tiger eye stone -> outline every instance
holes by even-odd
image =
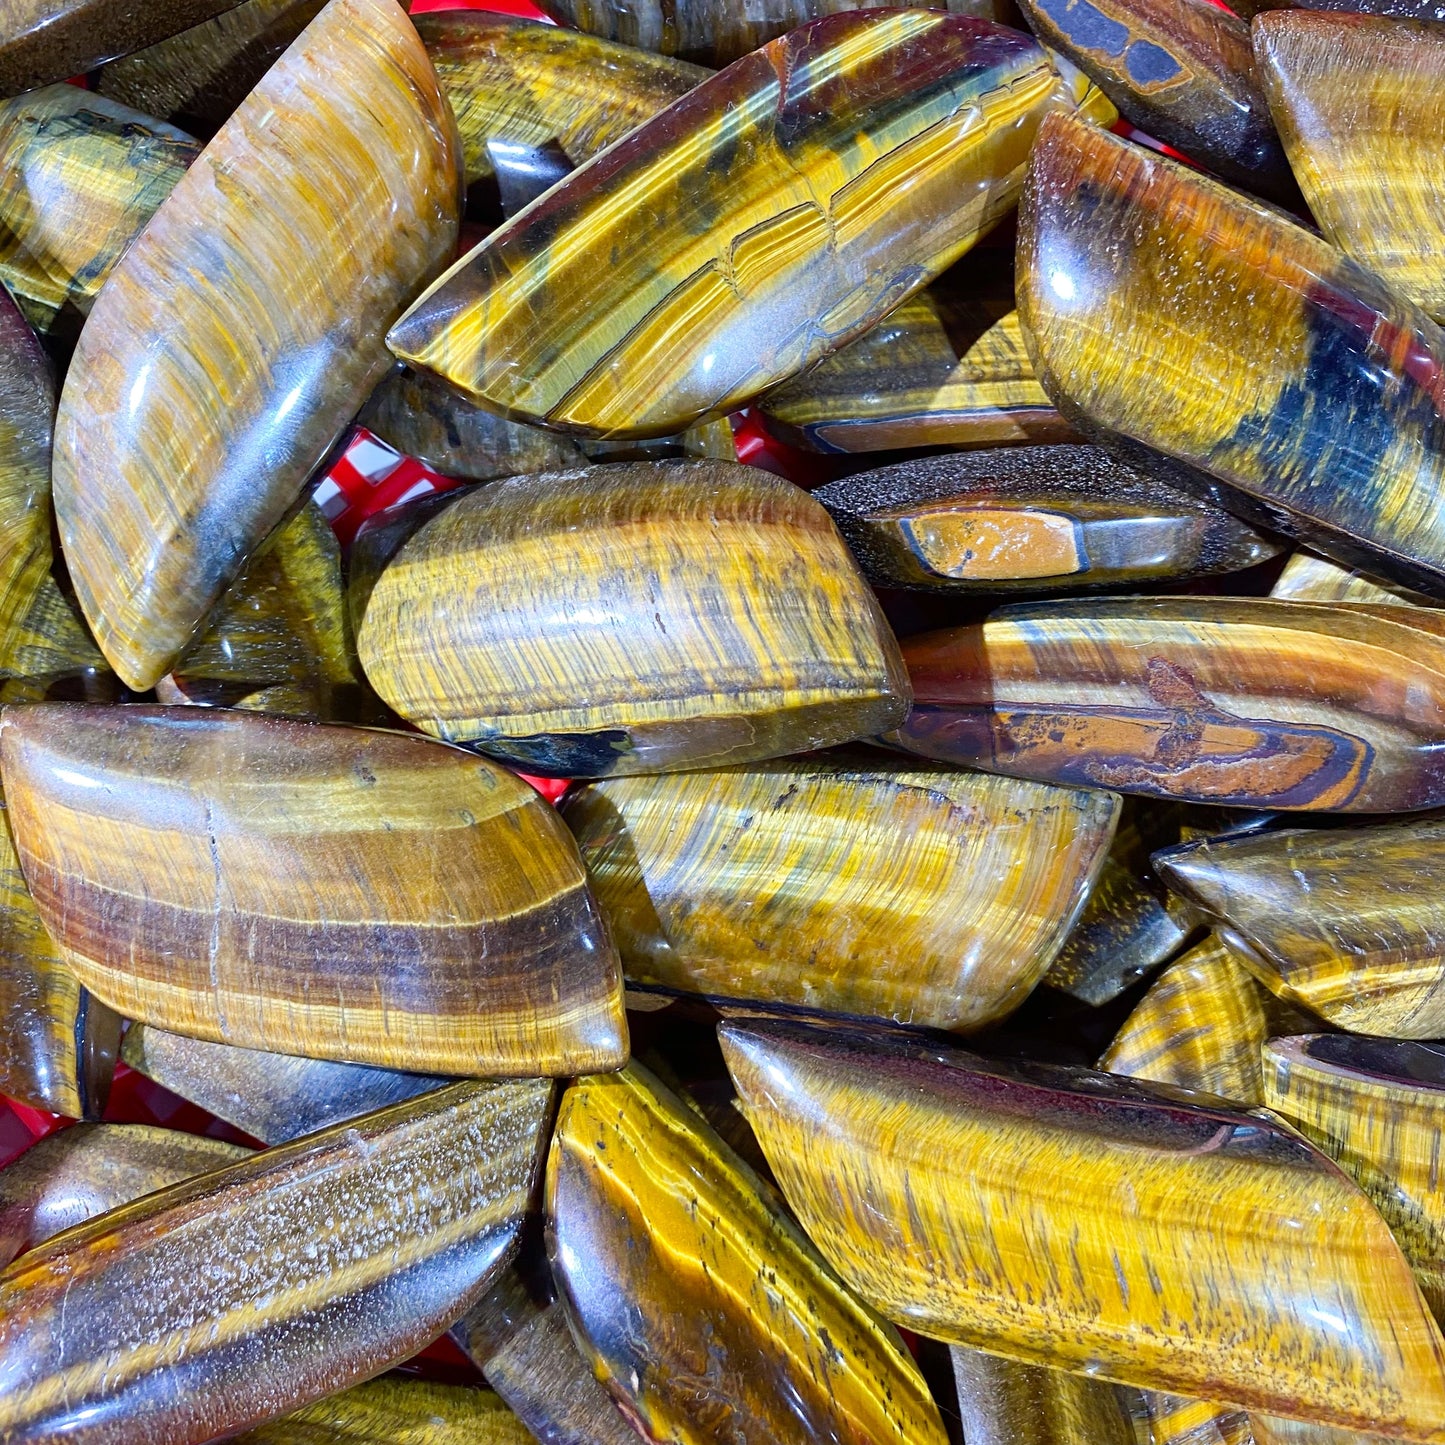
[[[200,143],[175,127],[76,86],[58,83],[0,103],[0,276],[33,326],[43,331],[76,328],[118,260],[200,152]]]
[[[157,688],[160,701],[225,706],[310,717],[360,720],[362,683],[346,612],[339,543],[320,509],[308,504],[275,533],[246,565],[221,600],[201,634]]]
[[[1137,1445],[1129,1397],[1135,1393],[1108,1382],[954,1346],[950,1351],[964,1436],[969,1445]]]
[[[76,76],[111,58],[150,45],[230,8],[237,0],[165,0],[143,5],[116,4],[109,0],[5,0],[0,12],[0,95],[9,96]]]
[[[17,1255],[90,1218],[175,1183],[244,1159],[253,1152],[244,1146],[148,1125],[81,1123],[42,1138],[0,1172],[0,1264],[9,1264]]]
[[[1046,111],[1074,106],[1072,91],[1034,41],[1003,27],[919,8],[837,14],[811,22],[706,80],[499,229],[430,289],[389,333],[388,344],[404,362],[440,376],[469,398],[511,417],[595,436],[655,437],[729,413],[859,336],[953,261],[1013,206],[1032,137]]]
[[[634,1062],[619,1075],[579,1079],[563,1096],[547,1165],[546,1208],[550,1256],[574,1332],[595,1373],[646,1439],[688,1445],[716,1440],[721,1427],[737,1445],[769,1445],[783,1439],[838,1441],[840,1445],[943,1444],[948,1437],[917,1368],[894,1332],[848,1292],[752,1172],[695,1113]]]
[[[0,718],[0,756],[20,861],[43,919],[75,976],[127,1017],[214,1042],[427,1072],[481,1075],[570,1074],[620,1066],[628,1054],[617,960],[589,894],[574,843],[554,813],[527,784],[481,758],[413,736],[208,709],[44,704],[7,710]]]
[[[1141,1445],[1257,1445],[1252,1432],[1250,1414],[1232,1407],[1193,1398],[1146,1390],[1138,1392],[1142,1408],[1136,1419]]]
[[[590,784],[569,796],[565,812],[630,981],[713,997],[767,1002],[965,1031],[995,1023],[1019,1006],[1049,966],[1081,909],[1106,854],[1120,808],[1115,795],[1026,784],[970,772],[861,758],[777,762],[734,769],[612,779]]]
[[[759,405],[770,430],[791,444],[824,453],[864,452],[934,445],[973,447],[1067,440],[1071,433],[1036,378],[1016,313],[1011,252],[974,250],[930,287],[913,295],[866,334],[766,396]]]
[[[1401,1038],[1434,1038],[1445,1034],[1445,819],[1413,819],[1375,827],[1319,830],[1286,830],[1245,838],[1210,840],[1155,855],[1155,867],[1166,883],[1206,916],[1237,958],[1275,995],[1307,1008],[1342,1029]]]
[[[1346,812],[1410,811],[1445,804],[1445,620],[1433,610],[1220,597],[1047,602],[998,609],[984,623],[909,638],[904,651],[917,700],[909,719],[891,738],[910,752],[1024,777],[1225,806]]]
[[[324,0],[245,0],[239,5],[150,46],[114,60],[90,78],[97,92],[152,116],[166,117],[207,136],[219,129],[323,6]]]
[[[1269,595],[1286,600],[1371,603],[1392,606],[1445,606],[1445,600],[1427,595],[1302,550],[1291,556]]]
[[[454,110],[464,149],[467,181],[470,185],[494,170],[486,144],[497,139],[528,148],[557,145],[568,167],[577,167],[707,79],[708,69],[565,28],[500,14],[455,9],[416,16],[416,26]]]
[[[1064,417],[1121,445],[1142,445],[1174,462],[1178,478],[1276,530],[1298,535],[1328,555],[1433,593],[1445,593],[1445,512],[1437,504],[1445,476],[1445,446],[1438,420],[1445,397],[1445,334],[1429,317],[1321,239],[1277,212],[1164,158],[1061,115],[1042,126],[1020,206],[1018,308],[1040,380]]]
[[[1445,320],[1445,31],[1435,22],[1388,17],[1289,10],[1262,15],[1253,27],[1261,80],[1282,139],[1311,211],[1331,241],[1437,320]]]
[[[1238,570],[1268,559],[1280,549],[1247,525],[1093,446],[1020,447],[920,457],[832,482],[813,493],[830,512],[869,578],[880,585],[934,591],[1006,591],[1137,585],[1158,580]]]
[[[125,1035],[121,1055],[127,1065],[174,1093],[268,1145],[281,1143],[443,1086],[449,1080],[431,1075],[292,1056],[192,1038],[145,1024],[132,1023]]]
[[[271,70],[176,185],[113,272],[91,312],[60,397],[53,468],[56,511],[66,558],[83,611],[114,670],[135,690],[147,690],[172,667],[225,587],[296,502],[303,485],[390,364],[380,338],[387,324],[451,254],[458,233],[459,149],[453,118],[415,31],[395,0],[333,0]],[[165,327],[155,329],[155,297],[165,297]]]
[[[1374,1200],[1413,1267],[1422,1292],[1439,1320],[1445,1313],[1445,1188],[1440,1176],[1440,1142],[1445,1123],[1445,1051],[1436,1045],[1326,1034],[1271,1039],[1263,1047],[1264,1104],[1288,1120],[1341,1165]]]
[[[1385,1222],[1351,1180],[1295,1132],[1264,1113],[1233,1112],[1198,1095],[1090,1071],[986,1061],[952,1050],[794,1024],[754,1022],[721,1025],[722,1047],[740,1098],[785,1196],[813,1241],[859,1296],[888,1317],[933,1338],[1123,1383],[1421,1441],[1439,1440],[1445,1431],[1445,1343]]]
[[[1104,91],[1127,120],[1231,181],[1261,195],[1285,201],[1298,197],[1295,184],[1256,72],[1248,24],[1226,8],[1200,0],[1019,0],[1020,9],[1039,40],[1065,55]]]
[[[464,1082],[276,1148],[141,1198],[57,1236],[0,1272],[0,1426],[9,1441],[73,1440],[84,1445],[179,1445],[231,1435],[371,1377],[420,1349],[475,1300],[515,1246],[540,1159],[552,1085],[534,1079],[497,1084]]]
[[[437,736],[474,745],[533,772],[573,777],[656,771],[756,760],[871,736],[900,722],[910,696],[893,636],[825,511],[803,491],[769,474],[722,461],[624,464],[554,475],[504,479],[462,497],[417,531],[380,575],[365,604],[357,642],[366,675],[381,697],[403,717]],[[556,566],[560,548],[571,559],[567,569]]]

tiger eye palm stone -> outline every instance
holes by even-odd
[[[17,1255],[86,1220],[162,1188],[243,1159],[253,1152],[244,1146],[149,1125],[81,1123],[44,1137],[0,1172],[0,1264],[9,1264]]]
[[[777,762],[733,769],[611,779],[590,784],[570,796],[565,811],[629,980],[704,996],[768,1002],[967,1032],[995,1022],[1017,1008],[1045,973],[1085,902],[1114,832],[1120,804],[1113,794],[1029,784],[966,771],[861,757]]]
[[[1434,21],[1289,9],[1261,16],[1253,27],[1261,81],[1291,163],[1311,211],[1330,240],[1438,320],[1445,320],[1445,27]]]
[[[954,1346],[950,1351],[964,1436],[967,1445],[1137,1445],[1129,1397],[1137,1393],[1105,1381]]]
[[[932,286],[912,296],[867,333],[770,394],[759,404],[770,430],[793,445],[825,453],[864,452],[932,445],[971,447],[1068,440],[1071,432],[1036,379],[1015,308],[1011,254],[975,249]]]
[[[267,1144],[278,1144],[443,1086],[449,1080],[430,1075],[279,1054],[192,1038],[144,1024],[132,1024],[126,1033],[121,1053],[123,1062],[165,1088]]]
[[[831,513],[866,574],[879,585],[933,591],[993,591],[1115,587],[1243,569],[1274,556],[1279,547],[1232,516],[1165,484],[1096,446],[1009,447],[920,457],[830,483],[813,494]]]
[[[1130,1014],[1098,1064],[1105,1071],[1208,1093],[1248,1106],[1264,1103],[1260,1051],[1277,1020],[1269,1005],[1274,1001],[1222,944],[1211,937],[1165,968]]]
[[[636,1063],[617,1075],[580,1079],[563,1096],[546,1171],[546,1209],[550,1256],[575,1334],[593,1369],[647,1441],[699,1445],[724,1437],[738,1445],[770,1445],[781,1440],[836,1441],[840,1445],[945,1445],[943,1425],[915,1365],[895,1333],[845,1288],[744,1162],[689,1108]]]
[[[1384,1220],[1351,1180],[1296,1133],[1266,1115],[1232,1111],[1182,1091],[1082,1070],[984,1061],[959,1052],[777,1022],[722,1025],[723,1051],[744,1107],[790,1206],[822,1253],[865,1302],[917,1332],[1024,1361],[1085,1371],[1095,1377],[1425,1442],[1445,1437],[1445,1343]]]
[[[415,1353],[475,1300],[515,1247],[540,1160],[552,1086],[544,1080],[492,1084],[467,1081],[326,1130],[146,1196],[59,1235],[0,1272],[0,1432],[10,1441],[72,1440],[81,1445],[181,1445],[236,1433],[370,1377]]]
[[[1445,1183],[1440,1174],[1440,1144],[1445,1125],[1445,1051],[1440,1046],[1333,1034],[1272,1038],[1263,1048],[1264,1103],[1291,1122],[1346,1170],[1375,1202],[1413,1266],[1422,1291],[1438,1318],[1445,1317]]]
[[[767,473],[722,461],[623,464],[544,476],[503,479],[460,498],[419,530],[386,567],[366,600],[357,642],[368,681],[401,716],[443,739],[470,743],[535,773],[592,777],[750,761],[872,736],[900,722],[910,699],[896,642],[826,512],[803,491]]]
[[[1019,0],[1020,9],[1039,39],[1071,60],[1103,90],[1129,121],[1231,181],[1261,195],[1286,200],[1298,194],[1257,75],[1248,24],[1227,9],[1204,0]]]
[[[469,398],[512,417],[596,436],[659,437],[730,412],[856,338],[945,268],[1012,207],[1038,121],[1052,108],[1073,108],[1072,91],[1034,41],[1001,26],[921,9],[852,12],[812,21],[703,82],[494,233],[427,292],[388,335],[392,350],[411,366],[435,372]]]
[[[199,142],[175,127],[73,85],[55,84],[0,103],[0,275],[33,325],[44,331],[62,328],[90,311],[95,296],[121,256],[202,149]]]
[[[1434,1038],[1445,1034],[1445,819],[1428,818],[1360,828],[1279,831],[1251,837],[1210,840],[1155,855],[1155,867],[1163,880],[1210,920],[1233,954],[1274,994],[1350,1031],[1402,1038]]]
[[[55,504],[65,555],[82,608],[114,670],[135,690],[146,690],[168,671],[247,558],[288,514],[302,486],[390,365],[381,337],[388,323],[452,253],[458,229],[459,147],[453,117],[414,29],[395,0],[331,0],[186,172],[115,269],[94,305],[66,379],[56,425]],[[156,331],[158,297],[165,323]]]
[[[1438,418],[1445,403],[1445,335],[1428,316],[1318,237],[1279,213],[1175,163],[1062,115],[1042,127],[1020,207],[1018,294],[1020,315],[1041,382],[1065,417],[1092,430],[1166,455],[1181,469],[1179,477],[1336,557],[1435,593],[1445,592],[1445,511],[1437,503],[1445,477],[1445,443]]]
[[[1291,555],[1269,595],[1286,600],[1371,603],[1392,606],[1445,606],[1445,599],[1430,596],[1302,550]]]
[[[528,785],[485,759],[414,736],[209,709],[43,704],[6,710],[0,718],[0,757],[20,861],[43,920],[75,976],[127,1017],[214,1042],[427,1072],[484,1075],[570,1074],[620,1066],[628,1054],[617,959],[589,894],[575,845],[556,815]]]
[[[506,15],[454,9],[416,16],[416,26],[455,112],[462,140],[469,185],[492,172],[487,143],[498,139],[527,147],[558,146],[568,167],[577,167],[704,81],[712,73],[702,67],[565,28]]]
[[[1403,812],[1445,804],[1445,619],[1432,610],[1221,597],[1127,599],[1030,604],[998,609],[984,623],[913,637],[903,648],[916,696],[914,712],[892,739],[912,752],[1024,777],[1232,807],[1350,812]]]

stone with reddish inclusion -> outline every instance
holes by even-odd
[[[995,24],[919,9],[863,10],[813,21],[708,79],[564,181],[490,237],[430,289],[388,334],[392,350],[411,366],[435,372],[472,399],[511,417],[595,436],[656,437],[726,414],[856,338],[957,258],[1013,206],[1034,132],[1048,110],[1075,108],[1076,92],[1034,40]]]
[[[914,711],[889,741],[917,754],[1019,776],[1232,807],[1366,813],[1400,812],[1445,805],[1445,617],[1433,609],[1223,597],[1144,598],[1017,605],[997,610],[984,623],[911,637],[903,648],[915,694]]]

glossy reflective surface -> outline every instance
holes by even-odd
[[[401,549],[369,594],[359,632],[359,651],[370,684],[402,716],[440,737],[471,742],[532,772],[570,776],[647,772],[763,758],[866,737],[894,725],[907,708],[907,691],[895,641],[825,511],[802,491],[768,474],[721,461],[636,464],[494,482],[448,506]],[[565,570],[555,566],[559,546],[574,560]]]
[[[418,15],[416,25],[455,112],[464,147],[469,185],[493,171],[487,148],[489,140],[530,148],[557,146],[567,167],[578,166],[705,80],[710,70],[571,30],[500,14],[458,10]]]
[[[1225,512],[1190,497],[1096,447],[1075,445],[1002,449],[921,457],[830,483],[813,494],[831,513],[866,573],[878,585],[940,591],[1007,591],[1131,586],[1162,579],[1238,570],[1275,555],[1279,547]]]
[[[1438,1318],[1445,1314],[1445,1185],[1439,1174],[1440,1137],[1445,1126],[1445,1052],[1437,1046],[1315,1035],[1273,1039],[1264,1046],[1264,1102],[1291,1122],[1340,1163],[1376,1203],[1413,1266],[1422,1290]]]
[[[1248,25],[1229,11],[1204,0],[1018,0],[1029,25],[1044,43],[1063,53],[1099,85],[1129,121],[1227,179],[1261,195],[1287,200],[1296,194],[1294,182],[1257,78]]]
[[[823,452],[863,452],[924,445],[984,446],[1065,440],[1071,432],[1037,381],[1015,310],[1011,251],[980,249],[971,252],[932,286],[911,297],[866,334],[770,394],[760,403],[770,429],[792,444]]]
[[[860,756],[850,759],[784,762],[723,771],[608,780],[586,786],[569,798],[565,812],[630,980],[710,996],[779,1003],[964,1031],[994,1023],[1020,1005],[1046,970],[1081,909],[1111,840],[1118,813],[1117,797]]]
[[[1138,1392],[1143,1411],[1137,1417],[1142,1445],[1202,1445],[1256,1445],[1251,1429],[1251,1417],[1243,1411],[1201,1400],[1147,1390]]]
[[[660,436],[729,412],[855,338],[942,270],[1011,207],[1037,123],[1049,109],[1073,106],[1070,91],[1033,40],[987,23],[915,9],[844,14],[814,21],[700,85],[494,234],[427,293],[387,337],[394,352],[411,365],[438,373],[470,397],[508,415],[593,435]]]
[[[893,739],[913,752],[1021,776],[1236,807],[1354,812],[1406,811],[1445,804],[1445,623],[1429,609],[1395,609],[1243,598],[1203,597],[1075,601],[1000,608],[983,624],[913,637],[903,649],[916,696],[914,712]]]
[[[254,713],[139,707],[119,709],[53,704],[6,710],[0,721],[0,763],[9,782],[10,817],[23,867],[41,914],[78,978],[129,1017],[213,1041],[440,1073],[563,1074],[619,1066],[627,1049],[617,962],[589,895],[575,846],[554,813],[529,786],[483,759],[405,734],[313,725]]]
[[[969,1445],[1137,1445],[1126,1389],[1111,1383],[1042,1366],[1024,1364],[955,1345],[951,1354],[964,1436]]]
[[[1269,1118],[1205,1106],[1194,1096],[1085,1071],[1002,1064],[796,1026],[758,1023],[722,1025],[723,1050],[745,1108],[788,1201],[824,1254],[863,1298],[919,1332],[1037,1363],[1080,1369],[1103,1378],[1417,1439],[1437,1441],[1445,1430],[1445,1345],[1397,1246],[1366,1196],[1309,1144]]]
[[[1303,601],[1334,601],[1372,603],[1393,606],[1445,606],[1444,601],[1304,551],[1299,551],[1292,555],[1270,593],[1271,597]]]
[[[130,1440],[176,1445],[242,1430],[371,1376],[414,1353],[473,1301],[514,1245],[539,1158],[551,1086],[542,1080],[500,1084],[462,1083],[297,1141],[151,1195],[79,1226],[17,1260],[0,1277],[0,1428],[14,1442],[64,1437],[87,1445]]]
[[[145,1024],[132,1024],[126,1034],[121,1054],[126,1064],[173,1092],[267,1144],[277,1144],[440,1087],[448,1081],[437,1076],[298,1057],[194,1039]]]
[[[112,667],[135,690],[148,689],[169,669],[249,555],[284,518],[307,478],[389,365],[380,333],[450,254],[457,236],[459,147],[451,114],[415,32],[395,0],[332,0],[189,169],[115,271],[94,307],[70,368],[56,424],[55,501],[63,547],[80,602]],[[159,342],[154,326],[156,297],[165,297],[166,323]]]
[[[1274,529],[1294,531],[1328,553],[1436,592],[1445,590],[1445,513],[1436,505],[1445,467],[1439,420],[1445,373],[1445,332],[1325,242],[1267,208],[1161,157],[1060,116],[1042,130],[1020,208],[1019,310],[1042,383],[1065,416],[1146,445],[1186,466],[1196,485],[1228,488],[1231,506],[1256,508]]]
[[[181,130],[73,85],[57,84],[0,103],[0,276],[34,326],[73,333],[121,255],[200,152],[200,144]]]
[[[564,1094],[548,1161],[546,1195],[549,1247],[556,1276],[578,1340],[597,1374],[647,1439],[685,1445],[715,1440],[718,1420],[738,1445],[768,1445],[779,1440],[942,1445],[947,1436],[923,1381],[895,1333],[848,1293],[747,1167],[703,1121],[635,1063],[619,1075],[580,1080]]]
[[[1262,83],[1308,206],[1329,239],[1437,319],[1445,319],[1445,29],[1430,21],[1290,10],[1263,15],[1254,29]]]
[[[0,1172],[0,1262],[7,1264],[17,1255],[86,1220],[159,1189],[247,1157],[252,1152],[241,1145],[147,1125],[81,1123],[41,1139]]]
[[[1155,856],[1160,877],[1210,918],[1240,961],[1277,995],[1304,1006],[1338,1026],[1359,1032],[1407,1038],[1433,1038],[1445,1034],[1445,820],[1427,818],[1375,827],[1318,831],[1289,830],[1245,838],[1210,841]]]

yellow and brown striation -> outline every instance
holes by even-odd
[[[856,338],[945,268],[1014,205],[1038,121],[1051,109],[1074,107],[1073,91],[1034,41],[1002,26],[921,9],[852,12],[815,20],[710,78],[561,183],[453,267],[393,328],[387,341],[402,360],[443,377],[465,395],[511,417],[595,436],[660,437],[726,414]]]
[[[144,1124],[81,1123],[42,1138],[0,1172],[0,1264],[9,1264],[17,1255],[86,1220],[182,1180],[237,1162],[253,1152],[245,1146]]]
[[[964,1438],[968,1445],[1138,1445],[1131,1404],[1138,1393],[1102,1380],[955,1346],[950,1351]]]
[[[492,483],[447,506],[402,547],[371,589],[359,626],[359,652],[369,682],[397,713],[437,736],[474,745],[533,772],[569,776],[600,776],[750,761],[869,737],[901,722],[910,698],[896,642],[826,511],[803,491],[769,474],[723,461],[624,464]],[[572,562],[558,569],[559,548]]]
[[[1263,1048],[1264,1103],[1293,1124],[1344,1168],[1376,1203],[1414,1269],[1419,1286],[1438,1319],[1445,1317],[1445,1182],[1441,1176],[1441,1150],[1445,1129],[1445,1053],[1438,1046],[1335,1034],[1272,1038]]]
[[[1163,453],[1196,485],[1231,492],[1230,505],[1350,563],[1433,592],[1445,592],[1445,511],[1438,504],[1445,468],[1439,418],[1445,403],[1445,333],[1422,311],[1280,211],[1067,116],[1050,116],[1041,129],[1020,207],[1018,297],[1020,316],[1040,380],[1065,417]]]
[[[750,1121],[789,1203],[826,1258],[865,1302],[919,1333],[1033,1363],[1084,1371],[1098,1378],[1423,1442],[1445,1438],[1445,1344],[1398,1246],[1367,1196],[1303,1138],[1265,1113],[1234,1112],[1186,1092],[1082,1070],[989,1062],[955,1051],[795,1025],[757,1022],[720,1027],[724,1055]]]
[[[782,1004],[966,1032],[994,1023],[1019,1007],[1051,963],[1084,904],[1112,838],[1120,804],[1113,794],[1053,787],[935,766],[859,757],[785,761],[739,768],[598,781],[571,795],[564,816],[578,839],[592,887],[631,981],[709,997]]]
[[[143,1438],[152,1445],[179,1445],[237,1433],[371,1377],[416,1352],[472,1303],[514,1249],[540,1161],[552,1085],[535,1080],[492,1084],[467,1081],[276,1148],[147,1196],[57,1235],[0,1274],[0,1431],[13,1442],[63,1438],[87,1445]]]
[[[385,327],[450,254],[457,238],[460,159],[454,120],[416,33],[396,0],[331,0],[191,166],[115,269],[95,304],[66,379],[56,424],[55,503],[65,555],[81,606],[107,657],[126,684],[143,691],[168,671],[247,558],[291,510],[307,478],[389,366],[382,338]],[[164,298],[163,346],[156,341],[156,297]]]
[[[1251,1417],[1244,1411],[1203,1400],[1148,1390],[1139,1391],[1140,1411],[1136,1418],[1140,1445],[1256,1445],[1251,1428]]]
[[[1291,556],[1270,593],[1271,597],[1301,601],[1352,602],[1381,604],[1391,606],[1445,606],[1445,599],[1430,596],[1300,549]]]
[[[200,143],[178,128],[73,85],[59,83],[0,103],[0,276],[33,326],[43,331],[76,328],[116,263],[200,152]]]
[[[1411,811],[1445,804],[1445,617],[1435,610],[1224,597],[1143,598],[1018,605],[997,610],[984,623],[912,637],[903,648],[915,692],[914,712],[892,739],[914,753],[1024,777],[1225,806],[1346,812]]]
[[[546,1202],[549,1252],[575,1335],[596,1373],[646,1439],[705,1445],[723,1429],[735,1445],[769,1445],[782,1440],[828,1440],[843,1445],[944,1445],[947,1436],[928,1390],[897,1334],[844,1287],[746,1164],[690,1109],[634,1063],[619,1075],[581,1079],[564,1093],[547,1165]]]
[[[1445,320],[1445,28],[1433,21],[1291,9],[1260,16],[1253,28],[1261,81],[1291,163],[1311,212],[1330,240],[1438,320]]]
[[[556,815],[527,784],[486,760],[414,736],[209,709],[44,704],[6,710],[0,722],[0,755],[21,865],[46,924],[75,976],[125,1016],[205,1040],[427,1072],[484,1075],[570,1074],[618,1067],[628,1055],[617,958],[590,896],[575,845]]]
[[[1154,855],[1161,879],[1210,920],[1235,957],[1278,997],[1306,1008],[1340,1028],[1366,1034],[1427,1039],[1445,1035],[1445,820],[1429,817],[1364,828],[1280,831],[1247,837],[1211,840]]]

